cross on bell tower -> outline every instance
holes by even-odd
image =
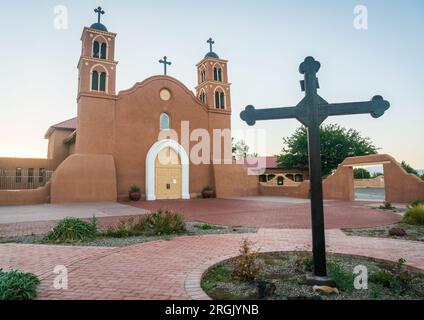
[[[94,9],[94,12],[98,14],[98,22],[100,25],[101,21],[101,15],[104,15],[105,13],[105,11],[101,9],[103,8],[99,6],[98,8]]]
[[[168,66],[172,65],[172,62],[166,60],[168,59],[165,55],[162,60],[161,58],[159,61],[160,64],[164,64],[164,74],[166,77],[167,73],[167,66],[170,65]]]
[[[330,104],[317,94],[317,89],[319,88],[318,79],[316,75],[322,65],[312,57],[308,57],[300,64],[299,71],[305,77],[301,82],[301,89],[305,92],[305,96],[295,107],[288,107],[256,110],[253,106],[247,106],[240,116],[248,125],[253,126],[259,120],[296,119],[307,127],[311,201],[312,238],[313,248],[314,271],[312,275],[308,275],[307,279],[310,284],[329,285],[334,285],[334,281],[327,276],[326,261],[326,254],[324,220],[323,189],[321,167],[320,140],[320,125],[329,116],[360,114],[369,114],[375,118],[382,116],[386,110],[390,107],[390,103],[379,96],[374,96],[371,101]]]
[[[210,52],[213,52],[213,44],[215,43],[212,38],[209,38],[207,42],[208,44],[209,42],[210,48]]]

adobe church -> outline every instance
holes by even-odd
[[[124,91],[116,92],[116,76],[118,63],[115,59],[115,48],[116,34],[109,31],[100,19],[104,12],[98,7],[98,22],[84,28],[82,35],[82,52],[78,64],[78,76],[77,117],[50,127],[45,136],[49,140],[48,159],[0,159],[0,168],[31,168],[32,173],[47,169],[54,172],[43,194],[48,193],[49,202],[55,203],[128,200],[129,189],[134,185],[139,186],[145,199],[188,199],[199,196],[206,186],[210,186],[220,195],[242,195],[240,181],[229,181],[227,172],[238,173],[242,179],[248,179],[246,169],[236,165],[214,165],[224,162],[223,156],[231,158],[231,98],[227,62],[212,50],[213,40],[209,39],[210,50],[197,65],[198,83],[195,96],[181,81],[166,75],[166,68],[170,63],[164,58],[165,75],[151,77]],[[183,135],[189,135],[196,129],[205,129],[211,138],[217,128],[226,134],[221,137],[219,159],[212,152],[211,163],[193,164],[190,160],[190,151],[199,141],[189,141],[183,147],[179,141]],[[177,134],[177,139],[167,138],[157,139],[171,130]],[[189,123],[188,132],[182,132],[182,122]],[[222,180],[223,189],[218,190],[217,177]],[[251,181],[257,189],[257,176]]]

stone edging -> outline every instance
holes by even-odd
[[[201,282],[203,274],[210,268],[215,265],[221,262],[232,258],[238,255],[237,254],[233,255],[221,256],[217,258],[204,262],[200,264],[195,268],[186,276],[184,286],[185,286],[185,290],[190,299],[195,300],[212,300],[203,290],[201,287]]]

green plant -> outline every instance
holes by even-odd
[[[213,229],[213,226],[209,224],[206,223],[206,224],[199,225],[201,226],[199,227],[203,230],[209,230]]]
[[[371,274],[368,280],[373,283],[382,285],[384,287],[395,290],[402,294],[411,288],[412,283],[415,277],[412,273],[408,271],[405,265],[406,259],[400,258],[395,265],[388,264],[384,265],[383,269],[380,269]]]
[[[66,243],[83,242],[93,240],[97,235],[97,227],[96,218],[93,216],[92,220],[89,222],[84,221],[78,218],[66,218],[62,220],[49,232],[45,235],[41,241],[47,243]]]
[[[313,270],[313,259],[312,255],[308,252],[299,252],[295,259],[294,264],[294,268],[296,272],[301,272],[299,273],[308,272],[312,272]]]
[[[182,215],[179,213],[175,213],[168,211],[164,211],[160,210],[152,214],[145,216],[144,221],[141,221],[141,225],[146,231],[150,231],[156,235],[177,234],[185,232],[186,230]]]
[[[243,239],[240,250],[240,255],[234,259],[234,268],[232,272],[232,276],[237,279],[244,281],[252,281],[256,279],[260,273],[263,267],[261,263],[257,259],[259,252],[253,250],[254,243],[247,239]]]
[[[387,288],[391,288],[393,287],[396,280],[394,275],[393,274],[393,273],[388,270],[384,269],[379,269],[369,275],[369,280],[371,283],[378,284],[382,286]]]
[[[382,289],[378,287],[373,287],[375,288],[371,288],[369,292],[371,300],[372,299],[379,299],[381,297],[382,293]]]
[[[417,205],[409,206],[406,212],[403,217],[402,222],[409,224],[416,225],[424,225],[424,204],[415,204]]]
[[[130,191],[132,193],[138,193],[142,190],[141,189],[139,186],[135,185],[132,185],[134,186],[131,186]]]
[[[5,272],[0,269],[0,300],[30,300],[34,299],[37,295],[36,291],[37,287],[40,282],[38,278],[34,274],[30,273],[24,273],[14,270],[7,272]]]
[[[386,210],[391,210],[395,209],[390,202],[384,201],[383,205],[381,205],[380,204],[379,209]]]
[[[421,204],[424,205],[424,200],[418,200],[411,202],[408,206],[408,208]]]
[[[335,282],[338,289],[342,290],[343,291],[352,291],[354,287],[354,274],[350,272],[345,272],[342,268],[339,263],[335,261],[332,261],[328,263],[329,274]]]

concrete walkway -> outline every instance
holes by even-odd
[[[85,203],[81,204],[47,204],[20,206],[0,206],[0,224],[24,222],[47,221],[53,221],[60,220],[67,217],[90,218],[94,215],[98,218],[105,217],[114,217],[145,214],[149,212],[146,210],[127,205],[116,203]]]
[[[255,234],[238,234],[180,237],[167,241],[157,241],[120,248],[46,246],[42,245],[16,245],[12,244],[0,245],[0,268],[34,272],[42,279],[38,293],[40,299],[188,299],[201,297],[199,289],[200,278],[207,265],[229,256],[237,256],[242,238],[250,238],[262,252],[277,251],[311,250],[311,231],[303,229],[261,229]],[[418,268],[424,269],[424,243],[400,240],[357,237],[348,237],[339,230],[327,230],[327,251],[371,257],[395,261],[402,257],[406,260],[408,265]],[[68,290],[56,290],[53,286],[56,275],[53,271],[57,265],[66,266],[68,273]]]

